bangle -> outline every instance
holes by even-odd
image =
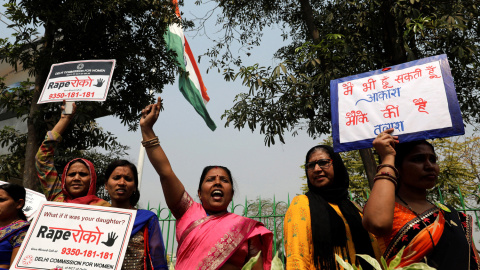
[[[159,146],[161,144],[158,142],[151,144],[147,146],[144,146],[144,148],[150,148],[155,146]]]
[[[391,181],[394,185],[395,187],[397,186],[397,182],[394,177],[387,175],[379,175],[374,177],[374,183],[378,180],[387,180]]]
[[[143,147],[148,148],[156,146],[160,144],[159,141],[158,136],[155,137],[149,140],[145,141],[143,141],[141,142]]]
[[[379,170],[385,167],[389,168],[393,170],[395,174],[395,177],[398,177],[399,173],[397,169],[398,168],[396,168],[393,166],[389,164],[381,164],[377,166],[377,172],[381,171]]]
[[[386,172],[380,171],[382,172],[378,172],[375,176],[375,177],[378,176],[386,175],[391,177],[395,179],[396,181],[397,179],[397,177],[388,172]]]

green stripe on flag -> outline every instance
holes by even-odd
[[[202,117],[209,128],[213,131],[216,129],[216,125],[211,118],[206,108],[201,95],[200,89],[197,89],[192,80],[188,78],[185,70],[184,55],[184,47],[182,43],[181,37],[174,33],[167,31],[164,35],[165,40],[168,48],[176,53],[176,59],[175,59],[183,71],[180,75],[179,80],[179,88],[181,92],[190,104],[194,107],[198,114]]]

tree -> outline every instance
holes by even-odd
[[[430,191],[429,198],[433,201],[443,201],[456,208],[476,206],[480,203],[480,197],[477,195],[480,183],[480,178],[478,173],[480,168],[480,137],[476,136],[469,137],[465,136],[458,136],[451,138],[443,138],[432,140],[438,159],[440,170],[436,187]],[[350,187],[349,189],[352,200],[363,206],[367,201],[369,194],[369,188],[367,178],[359,156],[358,151],[350,151],[340,153],[350,176]],[[321,142],[323,144],[332,145],[332,138],[330,137]],[[302,191],[307,192],[308,188],[306,183],[302,183]],[[301,178],[306,180],[305,175]]]
[[[221,25],[224,36],[216,41],[216,45],[205,53],[211,59],[212,67],[223,68],[226,81],[241,78],[244,85],[249,87],[249,92],[237,95],[234,106],[221,117],[226,119],[226,126],[232,125],[239,129],[247,127],[254,131],[258,127],[261,134],[265,134],[266,145],[274,144],[277,137],[282,143],[286,131],[296,135],[299,130],[305,130],[313,138],[331,133],[329,84],[330,80],[444,53],[448,55],[463,116],[468,123],[480,123],[478,98],[480,82],[477,75],[479,71],[479,20],[480,12],[476,7],[477,1],[392,0],[380,1],[369,0],[353,1],[344,0],[330,1],[288,0],[232,1],[216,0],[217,8],[221,9],[221,13],[217,18],[217,25]],[[283,38],[291,40],[290,44],[278,50],[274,55],[283,62],[275,67],[264,67],[257,65],[245,67],[241,65],[241,57],[234,55],[229,44],[237,40],[248,56],[250,47],[259,45],[264,29],[273,25],[281,29]],[[374,164],[371,152],[360,151],[370,181],[374,173]],[[232,66],[242,66],[236,73]]]
[[[52,63],[89,59],[116,59],[116,66],[107,101],[83,103],[78,107],[74,131],[64,139],[72,149],[83,150],[97,146],[103,146],[108,152],[115,137],[95,127],[94,119],[99,116],[112,115],[120,118],[123,124],[128,125],[130,129],[136,129],[139,112],[145,105],[152,102],[154,93],[161,93],[164,85],[174,81],[175,64],[171,52],[167,51],[163,37],[169,23],[177,21],[171,1],[166,0],[126,1],[113,0],[99,1],[11,0],[5,5],[7,17],[13,22],[9,27],[17,29],[12,42],[7,39],[0,39],[0,60],[7,62],[16,69],[22,68],[34,76],[33,91],[26,87],[4,90],[0,94],[2,105],[19,116],[27,115],[28,131],[24,140],[25,145],[23,181],[25,187],[33,188],[36,182],[35,177],[34,156],[47,129],[49,123],[58,120],[57,104],[36,104]],[[38,28],[43,28],[45,34],[39,38],[35,38]]]
[[[81,150],[76,149],[72,143],[60,144],[56,151],[56,158],[55,163],[57,171],[61,173],[68,162],[73,159],[79,157],[88,159],[95,165],[95,169],[97,176],[97,194],[101,199],[109,200],[109,196],[104,187],[105,181],[105,171],[108,164],[117,159],[125,159],[127,147],[116,142],[112,134],[104,131],[99,126],[92,126],[92,132],[97,134],[98,140],[104,141],[105,144],[109,144],[108,151],[100,151],[99,149]],[[0,131],[0,141],[2,141],[2,147],[9,144],[9,148],[10,154],[0,155],[0,180],[10,182],[21,182],[23,171],[24,158],[22,158],[25,151],[26,134],[21,134],[9,126]],[[96,148],[102,148],[100,146]]]
[[[402,63],[408,61],[444,53],[448,55],[464,119],[470,122],[479,123],[478,91],[480,84],[477,74],[480,68],[478,59],[480,55],[478,39],[480,35],[479,20],[480,12],[476,7],[477,2],[473,0],[461,1],[440,1],[398,0],[376,1],[369,0],[355,1],[310,1],[306,0],[292,1],[267,0],[253,1],[231,1],[215,0],[222,13],[217,18],[217,24],[222,26],[224,35],[205,55],[212,58],[212,67],[224,68],[226,79],[242,79],[245,86],[249,87],[249,92],[237,95],[235,106],[225,112],[226,124],[241,129],[246,125],[253,130],[260,124],[260,132],[265,134],[267,144],[273,143],[276,136],[283,142],[284,133],[291,130],[294,134],[299,129],[305,129],[313,137],[330,133],[330,108],[329,86],[330,80]],[[276,67],[263,67],[258,64],[250,67],[241,67],[236,74],[231,65],[241,65],[241,57],[235,57],[229,47],[229,41],[237,41],[244,46],[247,56],[250,46],[260,45],[263,30],[273,25],[281,29],[284,38],[291,40],[290,44],[278,50],[274,55],[283,62]]]

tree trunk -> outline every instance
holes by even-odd
[[[309,0],[299,0],[304,17],[303,17],[307,27],[308,32],[314,43],[315,44],[319,44],[320,40],[319,32],[315,25],[315,21],[313,11],[311,6]]]
[[[39,117],[39,113],[42,107],[37,103],[50,68],[51,62],[49,55],[53,46],[54,34],[51,30],[52,29],[51,25],[48,21],[45,26],[45,37],[44,35],[45,42],[41,45],[39,58],[38,62],[41,63],[35,67],[35,86],[33,92],[27,123],[27,138],[25,154],[25,161],[23,177],[23,187],[39,191],[40,187],[37,177],[35,165],[35,157],[41,142],[37,128],[37,121],[41,120]]]
[[[370,148],[366,148],[368,149],[362,149],[358,150],[361,156],[362,160],[369,184],[370,189],[372,189],[373,185],[373,178],[375,177],[376,171],[376,161],[372,151]]]
[[[32,101],[30,108],[29,116],[27,120],[27,140],[25,156],[25,163],[23,177],[23,187],[31,189],[38,190],[38,184],[36,171],[35,166],[35,156],[38,150],[39,146],[35,125],[35,115],[38,111],[40,106],[37,104],[40,94],[41,88],[44,84],[41,84],[42,78],[42,74],[37,73],[35,77],[35,86]]]

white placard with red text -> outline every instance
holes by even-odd
[[[104,101],[106,100],[115,65],[115,60],[87,60],[83,61],[78,61],[61,63],[52,65],[50,72],[37,104],[52,102],[60,102],[64,100],[69,101]]]
[[[25,204],[23,208],[23,211],[26,216],[28,220],[32,220],[35,216],[36,212],[41,204],[46,201],[47,201],[45,195],[41,193],[25,188],[26,192]],[[0,181],[0,185],[7,184],[8,184],[8,182]]]
[[[137,211],[134,210],[66,203],[52,202],[46,202],[39,208],[37,216],[32,223],[21,247],[10,269],[46,269],[61,268],[65,270],[116,269],[121,269],[122,264]]]
[[[458,135],[464,134],[463,123],[446,55],[440,55],[406,63],[383,69],[331,81],[332,119],[333,138],[335,151],[344,151],[372,147],[371,141],[381,132],[390,128],[394,128],[394,135],[398,135],[401,142]]]

